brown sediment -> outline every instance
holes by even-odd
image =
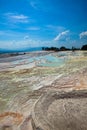
[[[23,115],[19,113],[15,112],[17,113],[13,112],[5,112],[1,114],[0,115],[0,120],[3,120],[7,117],[12,117],[12,121],[13,123],[18,125],[19,124],[23,121]]]

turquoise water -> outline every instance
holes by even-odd
[[[28,58],[30,57],[26,57],[26,59],[22,59],[18,60],[12,62],[13,65],[26,64],[28,64],[34,62],[36,63],[36,66],[42,66],[46,67],[44,66],[51,67],[56,67],[64,64],[65,62],[65,58],[63,57],[58,57],[54,55],[50,54],[47,55],[39,56],[34,57],[36,56],[32,57]]]
[[[58,62],[60,63],[43,63],[39,64],[39,66],[48,67],[58,67],[64,64],[63,62]]]
[[[18,66],[21,65],[29,65],[31,63],[35,63],[35,66],[46,67],[59,67],[65,65],[66,62],[70,60],[70,59],[76,57],[74,58],[78,58],[80,56],[87,56],[87,52],[81,52],[77,51],[73,53],[74,52],[68,51],[70,52],[64,52],[52,53],[44,55],[45,54],[41,55],[38,54],[34,55],[36,54],[32,55],[24,55],[16,57],[10,57],[9,59],[7,58],[8,59],[4,58],[6,59],[6,64],[8,60],[9,64],[10,62],[11,67],[14,67],[18,65]],[[0,62],[3,63],[3,60]]]
[[[43,66],[46,67],[44,66],[49,67],[57,67],[63,65],[65,63],[65,59],[63,58],[56,57],[52,55],[45,55],[47,56],[43,56],[43,60],[42,61],[39,65],[39,66]]]
[[[87,52],[78,52],[80,51],[73,52],[75,53],[68,51],[70,52],[64,52],[52,53],[48,54],[44,53],[45,54],[39,55],[38,53],[34,54],[36,53],[33,53],[29,55],[30,54],[25,55],[21,55],[12,57],[2,58],[0,59],[0,63],[2,63],[6,63],[2,65],[2,64],[1,65],[2,68],[11,67],[11,68],[14,67],[22,65],[29,65],[30,63],[34,63],[35,66],[48,67],[59,67],[65,65],[67,61],[68,61],[75,57],[76,58],[78,58],[80,56],[87,56]]]

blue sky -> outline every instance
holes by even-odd
[[[87,0],[0,0],[0,48],[9,49],[24,49],[32,47],[49,46],[54,46],[58,47],[63,46],[70,47],[74,46],[76,47],[80,47],[84,44],[87,44]]]

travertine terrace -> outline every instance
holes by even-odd
[[[66,129],[73,130],[73,125],[75,128],[75,130],[86,130],[87,113],[86,108],[86,104],[87,100],[86,96],[87,88],[87,53],[85,50],[84,52],[80,51],[75,51],[77,52],[35,52],[26,54],[21,56],[17,56],[5,58],[5,57],[0,58],[0,130],[63,130],[64,126]],[[66,123],[65,120],[70,120],[69,119],[72,115],[71,121]],[[66,118],[62,117],[64,113],[65,111]],[[63,95],[64,93],[64,97],[63,99],[60,95]],[[76,113],[77,111],[77,117],[75,117]],[[58,100],[54,100],[56,97],[57,99]],[[52,100],[52,94],[53,96],[54,94],[53,98]],[[59,95],[60,99],[58,99]],[[79,111],[81,111],[80,115]],[[62,126],[61,128],[61,124],[63,124]],[[73,121],[76,120],[76,122]]]

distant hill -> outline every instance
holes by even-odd
[[[5,53],[9,51],[10,50],[5,49],[1,49],[0,47],[0,53]]]
[[[42,49],[42,47],[35,47],[31,48],[23,49],[19,50],[15,50],[3,49],[0,48],[0,53],[15,53],[18,52],[16,53],[21,52],[28,52],[37,51],[41,51]]]

